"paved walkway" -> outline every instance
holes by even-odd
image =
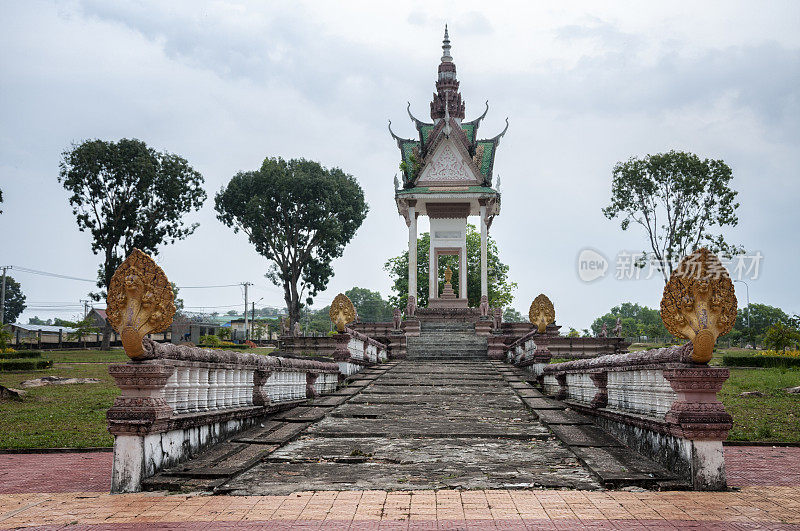
[[[800,487],[748,487],[739,492],[713,493],[679,492],[653,493],[546,490],[456,490],[388,492],[384,491],[337,491],[300,492],[284,496],[168,496],[150,494],[112,495],[92,493],[1,495],[0,500],[0,527],[46,526],[50,528],[87,529],[168,527],[172,529],[266,528],[321,529],[582,529],[800,529]]]
[[[398,490],[457,488],[470,489],[524,488],[529,487],[599,489],[599,483],[518,398],[514,390],[488,361],[468,362],[408,361],[371,380],[353,381],[353,387],[364,386],[362,391],[306,429],[300,437],[272,452],[253,467],[222,486],[222,492],[243,495],[289,494],[294,491],[371,489]]]

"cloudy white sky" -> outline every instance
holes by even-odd
[[[392,183],[400,159],[386,128],[388,118],[404,137],[414,132],[404,112],[408,100],[418,116],[426,116],[439,60],[443,24],[448,23],[468,120],[480,113],[487,98],[491,108],[480,132],[493,137],[509,116],[511,126],[500,147],[494,170],[502,179],[503,206],[491,232],[518,286],[514,306],[524,312],[537,293],[546,292],[555,303],[559,324],[581,328],[619,302],[634,301],[657,308],[664,280],[615,280],[613,258],[622,250],[642,250],[645,236],[635,227],[624,233],[600,211],[608,203],[613,163],[633,157],[677,148],[724,160],[732,167],[741,205],[739,227],[725,232],[729,239],[764,257],[759,278],[749,282],[751,301],[775,305],[799,314],[797,206],[800,195],[800,2],[430,2],[45,2],[27,1],[0,3],[0,184],[5,200],[0,217],[0,263],[93,279],[99,262],[91,253],[89,236],[78,231],[64,191],[57,182],[60,153],[76,141],[137,137],[155,148],[181,154],[204,175],[210,197],[238,171],[256,169],[265,156],[304,157],[353,173],[364,187],[371,210],[360,231],[334,266],[335,274],[317,307],[354,285],[389,293],[390,283],[381,265],[407,245],[407,229],[395,209]],[[171,280],[183,286],[253,282],[259,305],[283,306],[282,292],[263,277],[267,265],[245,239],[217,222],[211,200],[189,219],[201,225],[190,239],[162,248],[158,260]],[[74,316],[78,309],[44,309],[78,303],[92,287],[88,283],[17,273],[32,309],[21,317]],[[211,308],[241,304],[239,288],[183,290],[186,306]],[[576,274],[576,255],[588,246],[612,260],[609,276],[587,285]],[[745,303],[744,285],[736,284],[741,306]]]

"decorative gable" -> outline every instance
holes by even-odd
[[[474,163],[464,147],[455,142],[451,137],[440,143],[433,154],[428,156],[417,180],[416,186],[443,186],[462,185],[467,186],[481,184],[484,179],[476,173]]]

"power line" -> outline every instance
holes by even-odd
[[[196,286],[176,286],[180,289],[201,289],[216,288],[220,288],[233,287],[240,286],[240,284],[228,284],[226,285],[218,285]]]
[[[37,270],[32,269],[19,266],[14,266],[14,270],[17,271],[51,277],[58,278],[80,281],[95,283],[97,281],[88,279],[55,273]]]
[[[33,269],[20,266],[12,266],[15,271],[51,277],[86,282],[96,283],[96,280],[86,279],[84,278]],[[226,284],[224,285],[212,285],[190,286],[176,286],[180,289],[199,289],[220,288],[241,286],[238,284]]]

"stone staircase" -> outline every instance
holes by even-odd
[[[486,337],[477,337],[473,323],[423,321],[421,324],[420,337],[407,337],[407,356],[409,360],[488,360],[488,347]]]

